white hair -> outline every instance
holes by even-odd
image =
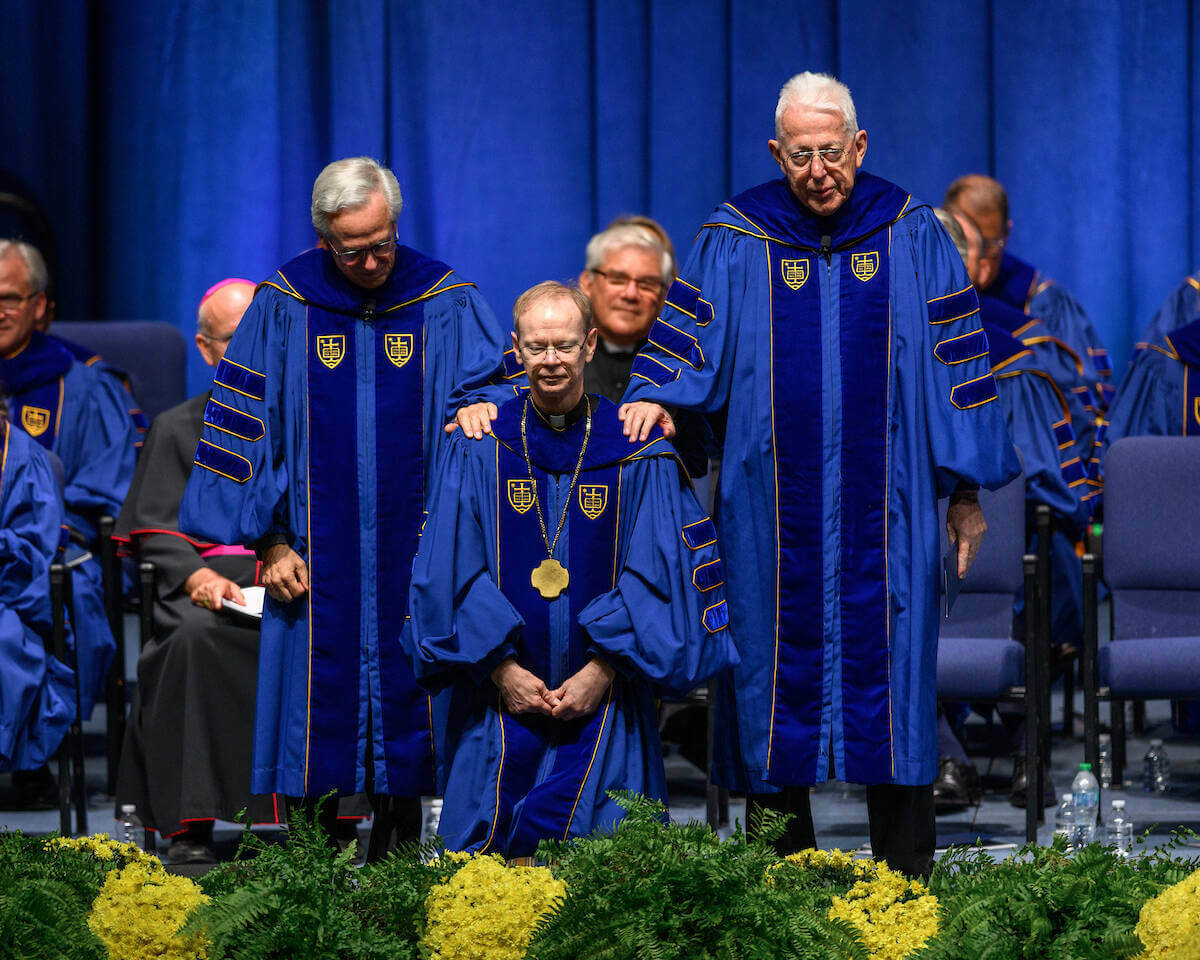
[[[843,118],[847,135],[853,137],[858,129],[855,106],[848,87],[831,75],[822,73],[804,72],[791,77],[781,89],[775,113],[775,131],[777,140],[782,137],[782,117],[787,110],[799,106],[840,113]]]
[[[44,258],[38,249],[30,244],[20,240],[12,239],[1,239],[0,244],[0,259],[10,255],[18,256],[26,265],[31,293],[35,294],[45,292],[48,282],[48,272]]]
[[[390,170],[371,158],[365,156],[339,160],[328,164],[317,177],[313,187],[311,213],[313,226],[322,237],[328,237],[328,221],[331,216],[343,210],[357,208],[368,202],[373,193],[382,194],[389,208],[394,223],[402,209],[402,197],[396,177]]]
[[[942,207],[936,207],[933,212],[949,236],[961,258],[966,261],[968,254],[967,239],[966,234],[962,226],[954,215]]]
[[[661,278],[665,287],[670,285],[674,277],[674,263],[670,253],[650,229],[635,224],[616,224],[593,236],[587,244],[585,256],[585,270],[600,270],[608,255],[617,250],[628,247],[634,247],[646,250],[659,258]]]

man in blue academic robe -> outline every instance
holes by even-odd
[[[136,430],[129,414],[129,397],[115,381],[77,360],[71,353],[34,328],[46,307],[46,267],[38,250],[20,241],[0,241],[0,391],[9,395],[10,418],[38,442],[59,457],[64,466],[66,522],[74,542],[99,556],[97,522],[101,515],[117,517],[134,471]],[[90,715],[94,701],[102,697],[115,645],[103,605],[102,578],[99,561],[94,557],[76,567],[73,576],[73,623],[81,690],[82,720]]]
[[[948,187],[944,202],[947,209],[966,214],[978,224],[984,235],[984,275],[979,286],[985,311],[989,300],[998,301],[1030,317],[1039,318],[1051,334],[1068,347],[1079,360],[1082,381],[1088,388],[1097,412],[1104,413],[1113,398],[1112,371],[1108,354],[1088,315],[1075,297],[1063,287],[1006,249],[1012,227],[1006,190],[995,178],[972,173],[957,179]]]
[[[671,423],[661,404],[728,414],[718,498],[718,523],[726,556],[731,626],[743,660],[718,692],[714,778],[761,805],[782,806],[797,816],[783,844],[796,849],[815,842],[806,788],[829,777],[866,784],[873,851],[899,869],[926,873],[932,865],[934,822],[931,785],[937,770],[935,682],[939,559],[936,498],[949,495],[950,540],[958,542],[960,577],[974,558],[985,526],[975,490],[1007,483],[1020,469],[999,409],[975,292],[951,243],[929,207],[882,178],[858,172],[867,146],[848,89],[830,76],[805,73],[784,85],[776,113],[776,138],[768,144],[785,177],[759,186],[719,206],[704,226],[635,367],[623,414],[630,440],[641,441],[652,422]]]
[[[431,503],[414,566],[405,646],[423,683],[452,690],[443,750],[444,801],[440,831],[449,848],[529,857],[542,839],[568,839],[611,827],[623,814],[608,791],[626,790],[665,801],[666,787],[654,698],[665,693],[679,696],[738,659],[728,629],[723,567],[712,522],[697,503],[682,463],[658,430],[631,449],[613,403],[584,391],[584,369],[598,345],[589,302],[581,291],[550,282],[534,286],[515,302],[513,347],[528,373],[529,392],[503,404],[482,443],[461,434],[452,441]]]
[[[180,531],[209,542],[254,545],[264,563],[262,579],[268,593],[261,632],[252,792],[311,798],[368,791],[402,836],[416,837],[420,827],[419,795],[434,791],[433,704],[416,682],[398,639],[407,614],[407,585],[423,509],[448,420],[466,403],[474,408],[515,395],[513,385],[488,386],[501,373],[502,332],[476,288],[448,267],[396,242],[395,230],[402,199],[393,173],[367,157],[330,163],[313,184],[313,221],[322,245],[293,259],[260,286],[214,375],[204,428],[180,510]]]
[[[40,769],[55,752],[75,714],[73,673],[45,650],[53,625],[48,571],[59,546],[64,509],[47,453],[33,439],[0,416],[0,770],[18,773]],[[23,785],[18,774],[13,780],[20,795]],[[8,411],[0,398],[0,415]]]

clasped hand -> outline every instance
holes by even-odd
[[[597,708],[614,675],[613,667],[597,656],[555,690],[548,689],[543,681],[531,672],[522,667],[512,658],[507,659],[492,671],[491,678],[500,691],[506,710],[512,714],[541,714],[561,720],[570,720],[591,715]]]

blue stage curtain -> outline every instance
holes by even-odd
[[[328,160],[365,152],[395,167],[405,196],[400,239],[447,261],[476,282],[502,316],[518,292],[536,281],[577,275],[588,236],[620,212],[648,212],[667,225],[683,257],[708,211],[727,196],[777,174],[766,149],[779,85],[803,68],[834,71],[850,85],[870,139],[866,166],[936,203],[951,178],[970,171],[993,173],[1009,188],[1014,226],[1011,248],[1072,289],[1091,312],[1121,371],[1138,330],[1169,290],[1200,263],[1200,0],[1049,2],[926,0],[894,5],[856,0],[516,0],[502,5],[448,0],[261,0],[123,1],[0,0],[6,38],[0,120],[7,140],[0,167],[30,186],[55,223],[65,273],[60,315],[68,319],[166,319],[191,332],[196,301],[208,284],[230,274],[259,279],[314,241],[308,210],[312,179]],[[209,373],[194,357],[189,386],[201,390]]]

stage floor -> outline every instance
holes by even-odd
[[[1129,738],[1125,789],[1109,791],[1101,799],[1102,810],[1108,810],[1112,798],[1123,797],[1137,836],[1151,829],[1146,845],[1153,847],[1163,844],[1178,825],[1200,832],[1200,739],[1175,738],[1166,701],[1148,703],[1145,735]],[[982,840],[995,847],[998,858],[1024,844],[1024,811],[1012,806],[1007,796],[1012,761],[1005,755],[993,761],[989,775],[987,757],[971,755],[983,776],[985,792],[981,806],[937,817],[938,846]],[[868,841],[864,787],[831,782],[813,790],[812,807],[819,847],[852,850],[865,847]],[[112,803],[104,793],[103,722],[86,725],[89,832],[116,832]],[[705,818],[705,784],[702,772],[672,751],[666,758],[672,817],[678,821]],[[9,775],[0,774],[0,828],[42,835],[58,829],[58,811],[24,811],[12,809],[14,801]],[[1141,790],[1142,757],[1152,736],[1164,739],[1172,767],[1172,788],[1165,796],[1151,795]],[[1083,755],[1082,720],[1076,720],[1077,737],[1068,743],[1055,736],[1051,774],[1057,792],[1067,791]],[[217,856],[232,857],[241,828],[235,824],[219,822],[214,833]],[[736,797],[729,802],[730,824],[720,828],[726,834],[744,817],[744,802]],[[1037,840],[1050,843],[1054,808],[1048,808]],[[982,738],[984,724],[975,716],[969,722],[972,743]],[[1053,695],[1053,716],[1061,717],[1061,692]],[[369,833],[369,821],[360,828],[361,850]],[[282,833],[276,827],[255,828],[267,836]],[[1102,708],[1102,718],[1107,718],[1107,705]],[[1188,856],[1198,852],[1188,847]]]

